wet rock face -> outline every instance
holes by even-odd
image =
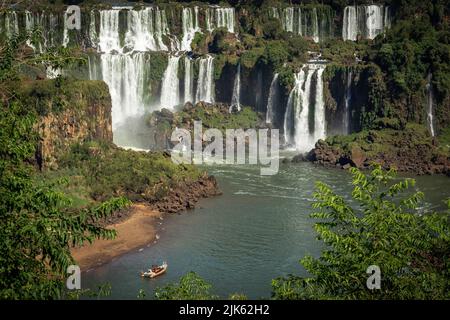
[[[167,195],[160,199],[155,201],[151,204],[154,209],[164,213],[176,213],[190,209],[194,209],[198,201],[202,198],[207,198],[221,194],[218,187],[217,182],[214,176],[206,176],[206,175],[196,181],[192,182],[183,182],[170,189]]]

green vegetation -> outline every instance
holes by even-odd
[[[386,159],[390,156],[395,157],[400,149],[406,149],[415,152],[424,148],[429,152],[429,157],[433,157],[433,152],[437,154],[438,150],[433,147],[433,141],[427,130],[424,126],[412,123],[402,124],[389,118],[377,119],[376,123],[379,123],[379,128],[372,130],[364,130],[360,132],[345,136],[336,136],[328,137],[325,141],[329,146],[339,148],[341,153],[350,153],[353,147],[357,147],[364,151],[366,157],[374,159],[378,156],[383,155]],[[413,161],[413,156],[409,159]]]
[[[59,160],[60,169],[70,177],[70,184],[65,188],[75,199],[87,199],[87,201],[102,201],[112,196],[122,196],[133,201],[155,201],[166,195],[169,189],[180,182],[189,181],[195,181],[203,172],[190,165],[177,165],[172,162],[169,154],[164,154],[160,152],[137,152],[120,149],[111,144],[94,142],[73,145],[71,150]],[[75,183],[76,188],[72,186]]]
[[[240,112],[230,114],[227,107],[209,106],[202,107],[195,107],[188,110],[184,110],[176,114],[175,115],[175,122],[171,125],[180,127],[184,124],[190,124],[194,121],[202,121],[203,126],[206,128],[215,128],[225,132],[226,129],[243,128],[245,129],[250,128],[256,128],[260,120],[258,114],[249,107],[243,106]]]
[[[350,204],[345,197],[337,194],[328,186],[318,182],[315,194],[314,212],[311,217],[320,220],[314,225],[319,238],[327,245],[319,259],[309,256],[302,258],[301,262],[309,274],[308,277],[291,276],[287,278],[281,278],[273,280],[273,299],[441,299],[450,297],[449,285],[450,255],[450,236],[448,213],[421,215],[420,200],[424,197],[421,192],[407,193],[408,189],[414,186],[414,180],[410,179],[395,181],[394,171],[385,172],[379,167],[375,167],[368,177],[353,167],[352,171],[354,188],[352,194],[355,203]],[[381,271],[381,289],[369,290],[365,284],[369,276],[366,272],[367,267],[377,265]]]
[[[190,272],[180,278],[179,282],[175,284],[170,284],[166,286],[161,288],[157,288],[155,292],[155,298],[161,300],[213,300],[219,298],[211,293],[211,285],[205,281],[194,272]]]
[[[410,190],[416,184],[413,179],[398,180],[394,170],[384,171],[377,165],[367,176],[355,168],[351,169],[354,188],[351,194],[352,202],[344,195],[337,195],[328,185],[318,182],[314,196],[315,200],[311,217],[319,221],[314,226],[320,240],[326,245],[320,257],[316,258],[309,256],[302,258],[301,263],[308,273],[307,277],[291,276],[274,279],[272,283],[272,299],[450,299],[450,247],[449,212],[422,214],[421,201],[424,196],[421,192]],[[180,283],[168,285],[157,290],[155,295],[156,299],[213,299],[218,298],[210,292],[211,286],[192,272],[180,279]],[[367,280],[371,274],[367,273],[368,266],[380,267],[381,277],[380,289],[368,289]],[[241,295],[230,295],[231,299],[246,298]],[[450,199],[448,205],[450,211]]]
[[[19,65],[37,66],[43,62],[53,66],[61,66],[71,61],[71,57],[54,55],[53,57],[46,56],[27,57],[20,53],[28,36],[20,36],[9,41],[6,46],[0,49],[0,91],[2,99],[0,106],[2,117],[0,117],[0,192],[0,213],[2,217],[0,221],[0,299],[50,299],[67,297],[64,285],[67,267],[74,262],[70,253],[70,245],[77,245],[98,238],[110,239],[115,236],[115,232],[97,226],[93,221],[110,215],[115,211],[127,205],[128,201],[123,198],[112,198],[108,201],[91,207],[77,210],[71,207],[71,200],[55,188],[55,184],[49,184],[34,177],[36,171],[30,161],[34,155],[38,137],[33,128],[38,115],[35,110],[23,104],[9,84],[19,77]]]

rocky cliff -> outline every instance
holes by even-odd
[[[20,92],[26,104],[35,108],[39,116],[36,124],[40,139],[36,154],[36,161],[40,168],[54,168],[58,167],[57,160],[62,154],[68,151],[70,146],[75,143],[91,140],[103,140],[112,143],[111,108],[111,100],[107,85],[102,81],[43,80],[25,82]]]

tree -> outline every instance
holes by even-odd
[[[218,298],[210,292],[212,286],[200,277],[194,272],[190,272],[180,278],[179,282],[174,284],[170,284],[166,286],[161,288],[157,288],[155,292],[155,298],[159,300],[213,300]]]
[[[392,169],[387,172],[376,166],[368,176],[352,167],[353,183],[352,202],[346,201],[344,197],[333,192],[329,186],[319,182],[314,195],[315,200],[313,218],[320,220],[314,226],[320,240],[324,241],[325,249],[317,260],[309,255],[300,261],[311,276],[305,277],[291,276],[273,280],[273,298],[278,299],[441,299],[450,297],[450,235],[448,213],[440,214],[421,214],[420,202],[423,197],[421,192],[408,192],[409,188],[414,186],[414,180],[408,179],[394,183],[395,173]],[[369,275],[365,271],[374,264],[381,269],[381,289],[369,290],[366,285]]]
[[[36,170],[32,164],[37,144],[38,137],[35,131],[36,112],[32,107],[23,105],[16,95],[10,84],[19,78],[21,68],[26,65],[36,66],[42,63],[51,67],[62,67],[64,62],[72,61],[70,57],[61,56],[52,51],[41,54],[21,54],[29,35],[12,38],[0,51],[0,91],[2,99],[0,103],[0,177],[0,299],[51,299],[65,296],[65,282],[67,266],[74,264],[70,251],[70,245],[79,245],[86,241],[90,242],[95,238],[113,238],[116,233],[112,230],[104,229],[96,225],[95,221],[110,214],[128,204],[127,200],[120,198],[112,199],[95,207],[79,210],[71,209],[71,202],[64,194],[57,192],[54,185],[49,185],[37,180],[34,176]]]

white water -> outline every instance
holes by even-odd
[[[235,8],[226,8],[211,6],[206,11],[206,26],[207,30],[211,32],[215,29],[222,28],[226,28],[228,32],[233,33],[235,32]]]
[[[358,29],[357,20],[356,7],[354,6],[348,6],[344,8],[343,24],[343,28],[342,35],[344,40],[349,40],[356,41],[357,39],[357,35]]]
[[[184,90],[184,103],[189,102],[194,103],[194,98],[193,89],[194,85],[193,80],[194,82],[193,75],[193,70],[192,65],[193,61],[189,57],[185,57],[184,59],[185,67]]]
[[[173,107],[180,103],[179,94],[179,89],[178,66],[180,57],[176,56],[170,56],[169,58],[168,65],[164,74],[162,81],[160,104],[161,107],[166,108],[173,110]]]
[[[315,42],[317,43],[321,41],[321,33],[320,26],[323,21],[320,21],[318,14],[317,8],[313,8],[309,10],[303,10],[299,7],[287,7],[283,9],[280,9],[273,7],[271,11],[271,15],[275,18],[280,20],[283,29],[288,32],[292,32],[299,35],[311,38]],[[328,30],[322,30],[322,34],[326,35],[328,32]],[[281,16],[279,11],[279,10],[281,10]],[[332,21],[328,21],[329,24]],[[329,33],[328,36],[332,36]]]
[[[313,148],[317,140],[322,139],[326,137],[326,132],[325,111],[323,95],[323,81],[322,76],[325,69],[325,65],[309,63],[296,76],[295,85],[289,96],[284,123],[285,144],[295,147],[295,149],[301,152],[306,152]],[[314,125],[312,130],[310,123],[310,112],[313,112]]]
[[[434,124],[433,120],[434,116],[434,92],[431,80],[432,80],[432,74],[430,73],[427,77],[426,92],[427,90],[427,125],[430,132],[431,136],[435,136]]]
[[[282,23],[284,30],[285,30],[289,32],[293,32],[294,30],[294,9],[293,7],[289,7],[284,9],[284,20],[283,18]]]
[[[18,17],[16,12],[14,11],[7,11],[5,17],[5,31],[7,38],[10,38],[15,35],[18,35],[19,33]]]
[[[135,53],[131,55],[105,54],[101,54],[101,72],[102,78],[108,85],[110,91],[112,104],[112,118],[113,130],[119,126],[124,124],[128,118],[144,114],[146,107],[144,103],[144,76],[147,64],[144,53]],[[92,70],[93,75],[97,70]]]
[[[182,15],[182,19],[183,37],[181,43],[181,51],[191,51],[191,44],[194,38],[196,33],[201,31],[199,27],[198,16],[198,7],[190,8],[190,7],[183,8]]]
[[[383,12],[382,14],[383,7],[381,6],[374,5],[370,5],[365,7],[366,9],[366,18],[367,38],[369,39],[373,39],[379,34],[383,32]]]
[[[89,34],[90,45],[94,48],[96,48],[98,41],[98,36],[96,28],[95,11],[91,11],[90,14]]]
[[[385,29],[389,28],[391,24],[390,17],[389,7],[381,5],[363,5],[359,6],[349,6],[345,7],[344,12],[342,34],[342,38],[345,40],[349,40],[356,41],[359,35],[360,37],[368,39],[373,39],[378,35],[384,32]]]
[[[240,102],[240,98],[241,84],[240,86],[241,80],[240,81],[241,73],[241,65],[239,64],[238,63],[236,75],[235,77],[233,90],[231,103],[230,108],[230,114],[234,107],[238,111],[242,110],[241,109]]]
[[[266,111],[266,123],[272,123],[274,115],[273,112],[276,107],[275,103],[275,99],[278,95],[278,86],[279,86],[278,82],[278,78],[279,74],[277,73],[276,72],[271,82],[269,93],[268,101]]]
[[[210,103],[214,103],[214,64],[213,62],[214,58],[209,55],[199,60],[199,73],[197,87],[196,98],[196,102],[201,101]]]
[[[100,21],[99,40],[98,45],[99,51],[105,53],[109,53],[113,51],[119,52],[123,51],[120,44],[119,31],[119,10],[111,9],[113,10],[104,10],[100,11]]]
[[[315,8],[313,8],[313,32],[312,37],[314,42],[318,43],[320,41],[319,34],[319,23],[317,13],[317,9]]]
[[[350,134],[350,109],[352,97],[352,74],[353,76],[352,70],[348,70],[347,73],[346,85],[346,89],[344,99],[344,105],[343,126],[343,134]]]
[[[165,12],[157,8],[147,8],[149,7],[139,10],[127,10],[127,30],[125,34],[125,46],[128,50],[139,51],[148,51],[169,50],[162,40],[162,36],[166,30],[166,26],[164,23],[165,19],[163,18]]]

